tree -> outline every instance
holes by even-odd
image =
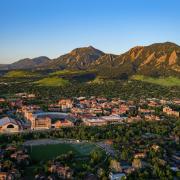
[[[98,150],[93,150],[90,154],[91,160],[93,163],[97,163],[101,160],[102,156],[102,152]]]
[[[115,160],[111,160],[110,163],[110,164],[109,168],[114,172],[122,172],[122,167],[120,166],[120,162],[118,162],[118,161],[114,159]]]
[[[9,160],[6,160],[3,164],[3,168],[7,171],[9,171],[11,168],[13,164],[13,162]]]
[[[99,178],[101,178],[105,176],[105,173],[104,169],[100,168],[99,168],[97,172]]]
[[[128,158],[128,152],[124,147],[121,153],[121,159],[123,160],[127,160]]]
[[[134,159],[132,163],[132,166],[137,169],[141,169],[143,166],[143,164],[141,160],[139,159]]]

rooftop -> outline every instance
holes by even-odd
[[[0,126],[2,126],[8,123],[12,123],[17,125],[16,119],[15,121],[14,119],[7,117],[3,117],[5,118],[0,119]]]

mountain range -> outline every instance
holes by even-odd
[[[84,70],[88,70],[95,69],[102,75],[107,75],[113,78],[114,77],[118,77],[127,76],[135,74],[139,74],[151,76],[166,76],[175,75],[180,76],[180,46],[176,44],[169,42],[163,43],[157,43],[147,46],[139,46],[135,47],[124,53],[120,55],[108,54],[101,51],[91,46],[79,48],[75,49],[68,53],[57,58],[53,59],[43,56],[32,59],[27,58],[18,61],[11,64],[5,65],[0,64],[0,70],[7,70],[30,69],[34,69],[32,70],[41,69],[50,69],[59,70],[63,69]]]

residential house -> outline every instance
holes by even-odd
[[[53,123],[52,122],[52,127],[55,128],[67,127],[71,127],[75,125],[70,121],[65,119],[66,120],[58,120]]]
[[[7,180],[8,178],[8,173],[6,172],[0,172],[0,180]]]
[[[73,174],[73,171],[67,166],[63,167],[65,166],[60,165],[56,164],[58,165],[50,165],[52,166],[48,168],[50,169],[48,169],[50,173],[54,173],[57,174],[60,179],[71,179]]]
[[[138,152],[140,153],[136,153],[134,156],[134,158],[138,159],[137,158],[139,159],[144,158],[146,157],[146,153],[144,152]]]
[[[160,121],[160,120],[159,116],[157,116],[150,114],[152,115],[146,115],[144,116],[146,121]]]
[[[132,163],[132,167],[136,168],[134,169],[139,169],[144,168],[147,164],[147,163],[140,159],[137,159],[135,158]]]
[[[163,112],[170,116],[180,117],[180,111],[173,110],[173,109],[168,106],[167,106],[163,108]]]
[[[3,103],[7,101],[3,98],[0,98],[0,103]]]
[[[58,105],[60,105],[60,106],[62,110],[62,111],[66,111],[72,108],[73,106],[73,101],[70,99],[61,99],[60,101],[59,99]]]
[[[155,144],[154,144],[150,147],[156,152],[160,150],[160,146]]]

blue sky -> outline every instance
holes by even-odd
[[[87,46],[91,45],[106,52],[119,54],[136,45],[147,45],[156,42],[160,42],[171,41],[180,44],[180,0],[0,0],[0,63],[9,63],[23,58],[30,57],[30,58],[44,55],[53,58],[63,54],[77,47]]]

